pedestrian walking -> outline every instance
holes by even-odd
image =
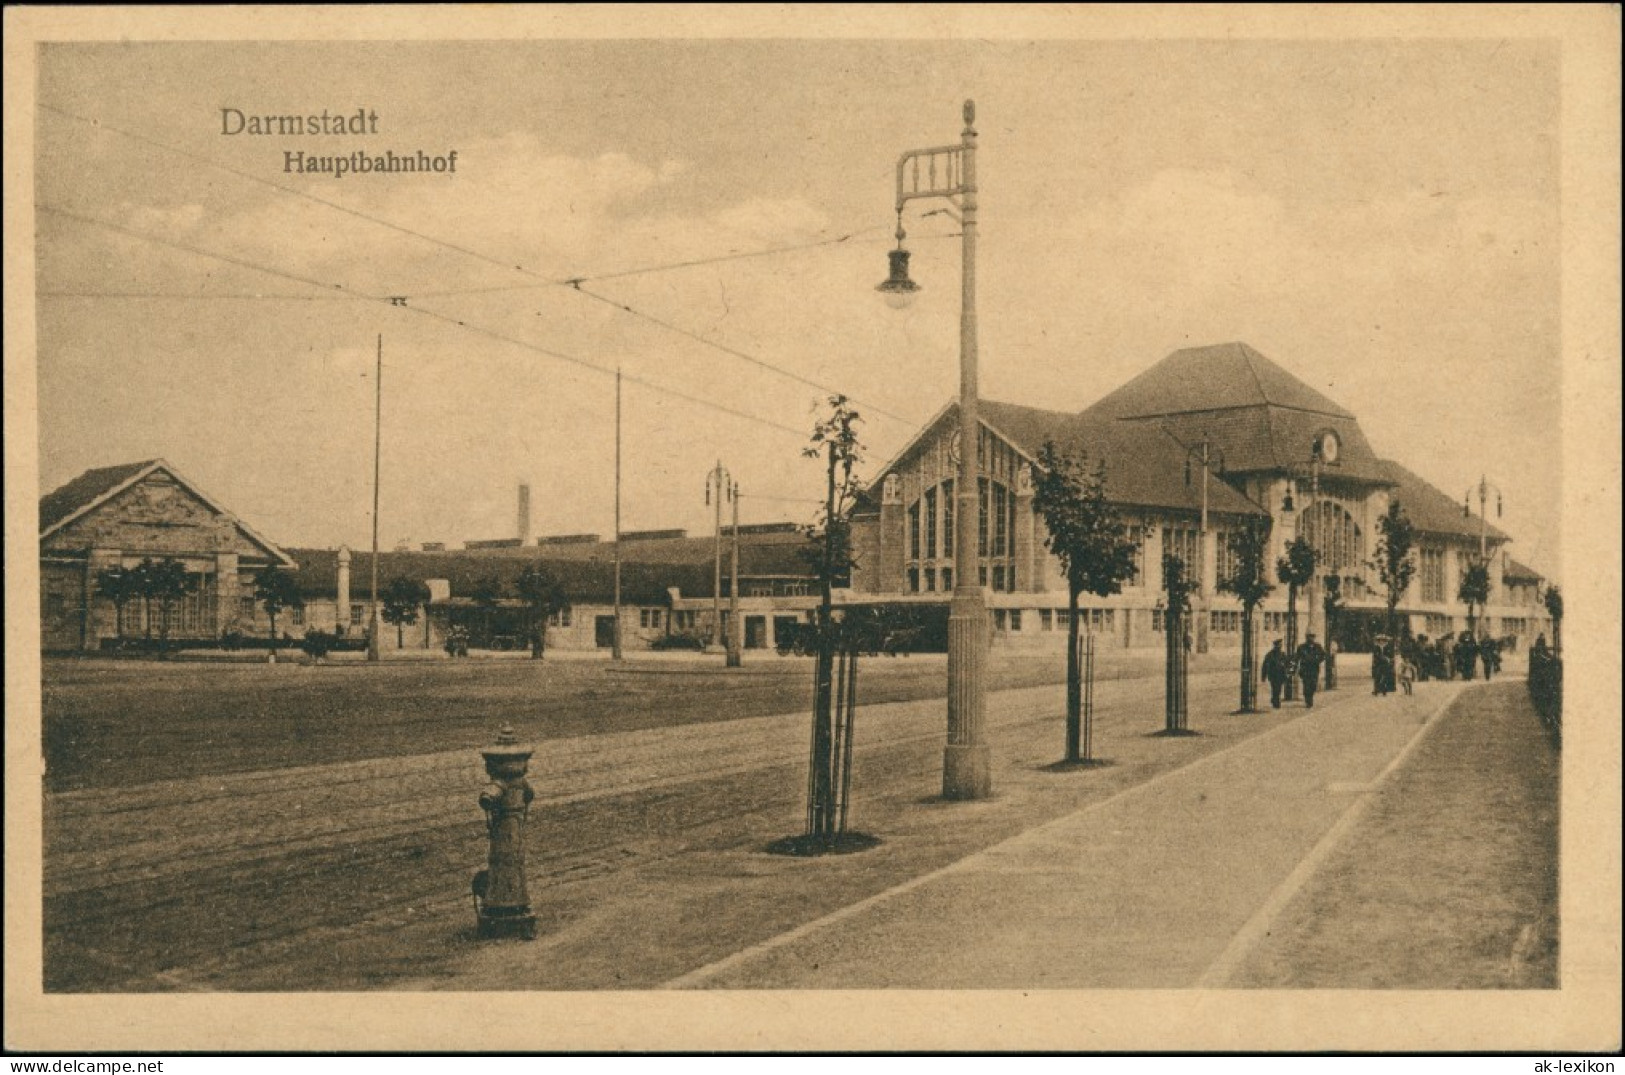
[[[1472,634],[1464,631],[1456,647],[1457,667],[1462,679],[1470,681],[1475,678],[1478,655],[1478,648]]]
[[[1381,696],[1387,693],[1386,685],[1388,680],[1389,669],[1386,649],[1387,643],[1387,637],[1378,635],[1374,640],[1371,655],[1371,665],[1372,695]]]
[[[1417,666],[1407,657],[1401,654],[1398,661],[1397,677],[1399,685],[1405,695],[1410,696],[1413,692],[1413,685],[1417,676]]]
[[[1493,672],[1499,669],[1499,649],[1497,640],[1486,636],[1479,645],[1479,653],[1486,682],[1492,680]]]
[[[1272,648],[1262,661],[1262,676],[1270,684],[1271,707],[1279,710],[1283,691],[1289,677],[1288,662],[1280,639],[1275,639]]]
[[[1306,635],[1305,642],[1297,649],[1296,660],[1297,672],[1303,691],[1306,708],[1312,708],[1322,666],[1326,659],[1326,651],[1317,643],[1315,634],[1311,632]]]

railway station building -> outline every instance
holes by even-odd
[[[1250,517],[1271,519],[1271,566],[1297,534],[1303,535],[1319,553],[1321,577],[1335,578],[1343,600],[1332,635],[1342,650],[1366,650],[1386,625],[1385,597],[1372,566],[1379,519],[1397,499],[1417,529],[1417,575],[1398,608],[1410,632],[1434,637],[1468,628],[1468,610],[1457,598],[1458,580],[1484,544],[1491,575],[1491,597],[1479,628],[1522,647],[1550,628],[1541,600],[1544,579],[1511,558],[1507,534],[1466,514],[1462,504],[1401,464],[1376,455],[1356,416],[1249,346],[1240,342],[1178,350],[1082,412],[1062,412],[985,400],[979,403],[979,516],[973,527],[954,518],[959,426],[956,402],[947,406],[872,478],[854,523],[857,560],[849,600],[945,605],[952,591],[955,541],[976,539],[996,646],[1061,645],[1066,634],[1067,592],[1059,563],[1046,547],[1044,521],[1033,505],[1033,471],[1045,441],[1083,450],[1091,466],[1104,462],[1107,490],[1138,544],[1137,571],[1116,596],[1082,598],[1088,628],[1123,648],[1163,644],[1163,557],[1176,555],[1201,584],[1194,603],[1196,632],[1203,647],[1240,644],[1241,604],[1217,586],[1231,571],[1230,533]],[[1285,634],[1287,588],[1279,586],[1262,606],[1261,627],[1265,640]],[[1307,594],[1298,595],[1299,633],[1310,623],[1325,637],[1321,611],[1309,614]]]

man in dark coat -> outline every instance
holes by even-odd
[[[1261,669],[1263,677],[1270,685],[1272,708],[1280,708],[1282,694],[1289,677],[1287,656],[1283,649],[1281,640],[1277,639],[1263,660]]]
[[[1464,631],[1456,647],[1456,659],[1458,670],[1463,680],[1470,681],[1474,679],[1478,656],[1478,648],[1472,634]]]
[[[1317,643],[1315,634],[1311,632],[1306,635],[1305,642],[1299,646],[1296,656],[1297,671],[1302,688],[1306,708],[1312,708],[1322,666],[1326,659],[1326,650]]]
[[[1388,640],[1386,636],[1377,636],[1372,646],[1371,661],[1372,695],[1386,695],[1389,690],[1388,685],[1391,666],[1388,651]]]

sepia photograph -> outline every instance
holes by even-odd
[[[1619,1049],[1619,53],[1617,8],[1148,8],[752,7],[6,11],[7,1047],[21,1049],[1583,1051]]]

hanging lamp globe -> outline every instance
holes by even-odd
[[[908,269],[910,252],[905,249],[899,248],[889,252],[889,278],[877,286],[876,290],[882,293],[888,305],[894,309],[903,309],[910,305],[916,294],[921,290],[920,286],[910,279]]]

